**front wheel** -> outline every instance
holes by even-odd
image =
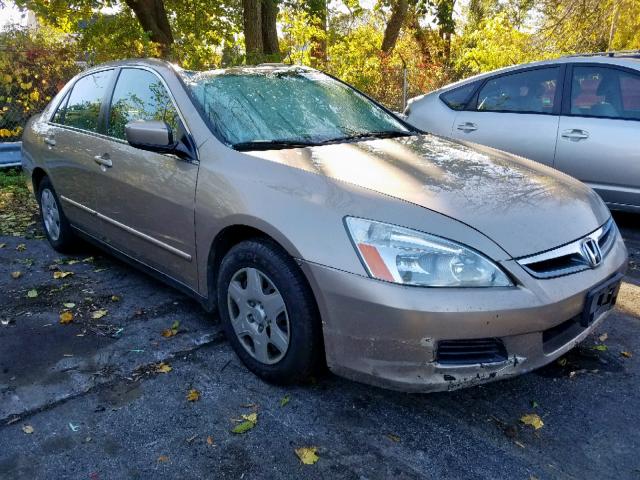
[[[49,179],[46,176],[39,184],[37,197],[39,205],[43,228],[48,239],[53,248],[62,253],[70,251],[76,242],[76,238],[63,211],[57,195]]]
[[[297,382],[308,378],[321,363],[322,355],[321,323],[313,295],[302,273],[292,258],[275,243],[264,238],[242,242],[232,248],[223,259],[219,271],[217,286],[219,310],[225,332],[237,355],[250,370],[267,381],[283,384]]]

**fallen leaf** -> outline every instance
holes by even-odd
[[[187,397],[187,401],[194,402],[199,400],[201,395],[199,391],[195,389],[191,389],[188,393],[186,399]]]
[[[243,421],[235,426],[231,431],[232,433],[237,434],[242,434],[252,429],[256,426],[257,422],[257,413],[256,412],[246,415],[242,415]]]
[[[92,318],[95,319],[99,319],[107,315],[109,311],[105,310],[97,310],[92,313]]]
[[[540,405],[534,400],[532,400],[531,402],[531,406],[532,408],[536,408]]]
[[[82,262],[87,263],[92,263],[94,261],[94,257],[90,256],[91,257],[87,257],[82,260]]]
[[[112,295],[111,297],[111,301],[114,302],[118,302],[120,301],[120,297],[116,295]]]
[[[0,249],[3,248],[5,248],[6,247],[6,243],[0,243]]]
[[[604,342],[608,339],[608,335],[607,333],[603,333],[603,334],[599,336],[599,340],[600,342]]]
[[[290,401],[290,396],[291,395],[287,394],[280,400],[280,407],[283,407],[287,405]]]
[[[399,436],[391,433],[388,433],[386,436],[388,439],[396,443],[400,442],[400,440],[401,440]]]
[[[608,349],[609,348],[605,345],[597,345],[592,347],[594,350],[601,351],[607,351]]]
[[[160,462],[164,463],[169,461],[169,457],[165,455],[160,455],[157,461]]]
[[[22,252],[26,250],[26,245],[24,244],[20,244],[16,247],[16,251]]]
[[[73,320],[73,315],[70,311],[66,311],[62,313],[61,312],[59,323],[65,325],[63,324],[68,324],[72,322]]]
[[[27,297],[30,298],[34,298],[38,297],[38,293],[37,290],[33,289],[27,292]]]
[[[564,358],[560,358],[557,362],[561,367],[564,367],[567,363],[567,359],[563,357]]]
[[[295,448],[295,452],[302,464],[309,465],[315,464],[319,459],[317,453],[318,447],[301,447],[296,449]]]
[[[14,279],[18,279],[19,278],[23,275],[21,271],[15,271],[11,273],[11,277]]]
[[[532,426],[535,430],[542,428],[544,424],[541,418],[537,414],[533,413],[531,414],[527,414],[523,416],[522,416],[520,420],[523,424]]]
[[[66,308],[71,309],[75,307],[76,305],[75,303],[67,302],[69,303],[65,303],[62,305]]]
[[[73,265],[79,263],[79,260],[75,259],[71,259],[64,262],[68,265]]]
[[[622,351],[621,354],[623,356],[626,358],[631,358],[633,356],[632,352],[626,351]]]
[[[213,444],[214,446],[214,441],[212,437],[210,436],[208,436],[206,441],[208,445],[212,446]]]
[[[55,271],[53,275],[53,278],[56,279],[62,279],[67,277],[73,275],[73,272],[67,271]]]
[[[30,425],[25,425],[22,427],[22,431],[26,434],[31,434],[34,432],[34,428]]]
[[[157,365],[155,371],[158,373],[168,373],[172,371],[172,367],[168,364],[164,362],[161,362],[161,363]]]
[[[94,273],[98,273],[108,270],[107,268],[97,268],[99,269],[94,269],[93,271]]]

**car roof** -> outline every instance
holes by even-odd
[[[598,63],[628,67],[633,69],[640,70],[640,50],[638,51],[608,52],[602,52],[590,54],[581,54],[569,55],[552,59],[514,65],[475,75],[447,85],[421,96],[415,97],[416,101],[423,97],[434,93],[447,91],[463,85],[495,75],[528,68],[551,65],[559,65],[569,63]]]

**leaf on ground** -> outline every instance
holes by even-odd
[[[0,249],[1,249],[6,247],[6,243],[0,243]]]
[[[194,402],[199,400],[201,395],[199,391],[195,389],[191,389],[188,393],[186,399],[187,397],[187,401]]]
[[[287,405],[290,401],[290,396],[291,395],[287,394],[280,400],[280,407],[283,407]]]
[[[557,362],[559,366],[564,367],[568,363],[566,358],[562,357],[564,358],[560,358]]]
[[[170,364],[163,362],[161,362],[156,366],[155,371],[158,373],[168,373],[172,371],[173,370]]]
[[[99,269],[94,269],[93,271],[94,273],[98,273],[108,270],[108,268],[97,268]]]
[[[174,336],[178,334],[179,330],[180,322],[176,320],[177,321],[174,321],[170,328],[168,328],[162,331],[161,335],[166,338],[169,338]]]
[[[36,289],[32,289],[27,292],[27,297],[30,298],[34,298],[38,297],[38,293]]]
[[[237,424],[231,431],[232,433],[237,434],[243,434],[252,429],[256,426],[257,422],[257,415],[259,415],[256,412],[242,416],[243,421]]]
[[[70,311],[65,311],[60,314],[60,318],[59,323],[65,325],[63,324],[68,324],[72,322],[73,320],[73,315]]]
[[[53,278],[56,279],[61,279],[65,278],[74,274],[73,272],[67,271],[55,271],[53,275]]]
[[[317,455],[318,447],[301,447],[294,450],[301,463],[306,465],[310,465],[314,464],[319,460],[319,456]]]
[[[598,345],[591,347],[594,349],[592,350],[603,351],[601,352],[609,350],[607,349],[609,348],[605,345]]]
[[[34,428],[30,425],[25,425],[22,427],[22,431],[26,434],[31,434],[34,432]]]
[[[160,455],[157,460],[158,462],[165,463],[169,461],[169,457],[165,455]]]
[[[621,355],[625,357],[626,358],[631,358],[633,355],[633,353],[628,351],[621,351]]]
[[[79,263],[80,261],[76,259],[68,259],[70,260],[66,260],[64,263],[68,265],[73,265]]]
[[[208,436],[206,441],[208,445],[213,446],[215,443],[212,437],[210,436]]]
[[[70,302],[68,302],[63,304],[64,307],[70,309],[74,308],[76,305],[77,304]]]
[[[388,439],[396,443],[400,442],[400,440],[401,440],[399,436],[391,433],[388,433],[386,436]]]
[[[26,245],[24,244],[20,244],[16,247],[16,251],[22,252],[26,250]]]
[[[600,342],[604,342],[608,339],[608,335],[607,333],[603,333],[603,334],[599,336],[599,340]]]
[[[118,302],[120,301],[120,297],[116,295],[112,295],[111,297],[111,301],[114,302]]]
[[[20,271],[15,271],[11,273],[11,277],[14,279],[18,279],[24,274]]]
[[[109,311],[102,309],[101,310],[97,310],[92,313],[92,318],[95,319],[99,319],[107,315]]]
[[[533,413],[531,414],[527,414],[521,417],[520,420],[523,424],[532,426],[536,431],[544,426],[544,424],[541,418],[537,414]]]

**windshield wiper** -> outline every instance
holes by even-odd
[[[351,141],[355,140],[368,139],[379,139],[399,137],[410,136],[415,135],[417,132],[407,131],[402,131],[395,130],[391,131],[374,131],[358,133],[342,137],[338,137],[326,140],[321,143],[335,143]]]
[[[300,148],[312,146],[317,146],[318,142],[307,142],[299,140],[290,140],[284,139],[282,140],[259,140],[235,143],[231,146],[236,150],[240,151],[263,150],[293,148]]]

